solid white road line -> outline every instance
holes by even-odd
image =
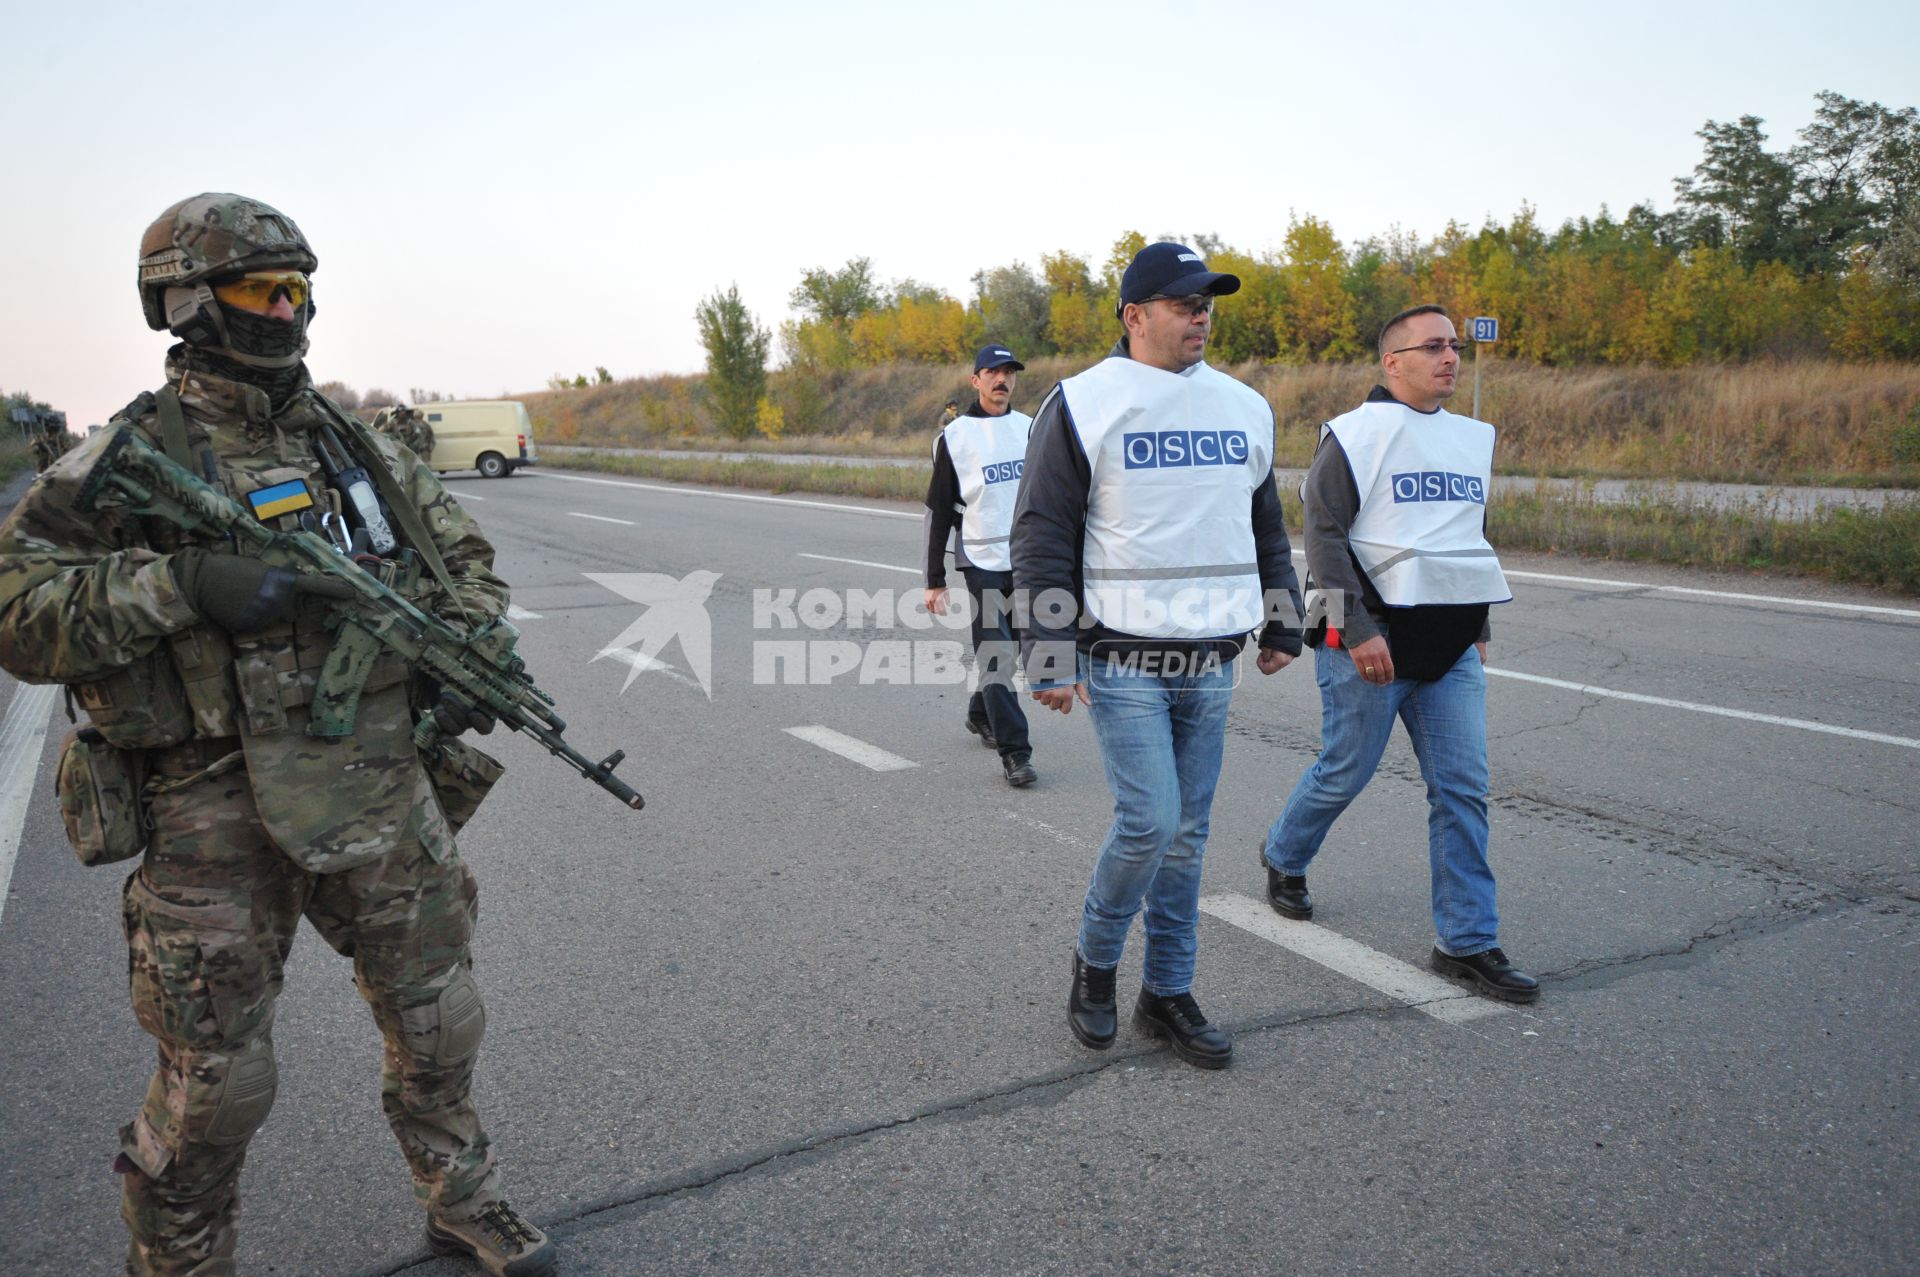
[[[1406,963],[1318,925],[1281,918],[1265,904],[1234,892],[1202,897],[1199,906],[1202,911],[1382,993],[1445,1023],[1458,1024],[1507,1013],[1511,1008],[1469,992],[1449,980]]]
[[[1766,595],[1655,584],[1643,582],[1515,570],[1502,567],[1505,576],[1521,579],[1586,586],[1663,592],[1737,601],[1768,603],[1828,610],[1893,616],[1920,620],[1920,610],[1871,605],[1850,604],[1818,599]],[[1305,552],[1297,549],[1292,552],[1295,557],[1304,559]]]
[[[1489,667],[1484,671],[1490,676],[1510,678],[1597,696],[1805,730],[1909,748],[1920,749],[1920,739],[1859,730],[1792,718],[1627,692],[1552,678]]]
[[[511,620],[531,620],[544,619],[542,615],[523,608],[515,604],[510,603],[507,610],[507,617]]]
[[[661,673],[678,682],[700,690],[700,685],[697,680],[685,674],[669,663],[627,648],[609,648],[597,653],[597,657],[605,657],[625,663],[640,671]]]
[[[600,479],[583,476],[551,473],[531,472],[544,479],[614,486],[676,495],[756,502],[910,519],[920,522],[921,514],[873,507],[858,506],[734,492],[722,492],[628,481]]]
[[[886,570],[905,573],[918,576],[922,573],[920,569],[856,559],[799,552],[796,557],[876,568]]]
[[[567,512],[571,516],[596,521],[627,526],[638,526],[634,521],[579,512]]]
[[[19,685],[0,730],[0,912],[3,912],[11,876],[18,852],[52,710],[59,689],[52,685]]]
[[[819,725],[806,725],[783,729],[789,734],[877,771],[892,771],[916,768],[918,764],[863,741]]]

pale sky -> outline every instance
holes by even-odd
[[[1135,3],[921,6],[843,4],[267,3],[199,12],[140,3],[0,3],[0,246],[0,389],[28,391],[86,426],[158,383],[169,337],[144,327],[133,282],[139,234],[171,202],[205,190],[241,192],[275,205],[298,221],[319,254],[311,367],[317,379],[476,398],[543,388],[550,374],[692,372],[703,366],[692,315],[700,298],[733,282],[766,326],[776,329],[801,270],[869,255],[882,280],[910,276],[968,299],[974,271],[1064,248],[1098,260],[1120,233],[1211,233],[1255,253],[1278,247],[1291,212],[1320,216],[1348,243],[1399,227],[1425,235],[1534,204],[1545,225],[1646,199],[1671,208],[1673,179],[1698,163],[1703,122],[1761,115],[1775,147],[1789,146],[1823,88],[1894,107],[1920,105],[1920,20],[1896,3],[1333,4]]]

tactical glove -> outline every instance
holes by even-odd
[[[296,573],[247,556],[190,548],[172,555],[170,565],[181,594],[202,618],[231,633],[254,632],[291,618],[299,596],[307,595],[340,600],[355,596],[347,582]]]
[[[432,711],[434,722],[446,736],[457,736],[470,730],[482,735],[490,734],[494,729],[497,721],[493,715],[450,690],[443,689]]]

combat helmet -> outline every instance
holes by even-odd
[[[206,347],[240,361],[262,367],[287,367],[305,354],[305,341],[291,357],[265,357],[233,349],[225,319],[210,287],[214,281],[256,270],[289,269],[310,273],[317,268],[317,258],[293,219],[259,201],[228,193],[203,193],[172,205],[148,227],[141,241],[137,282],[146,321],[153,330],[168,330],[191,344]],[[301,322],[311,316],[311,298]]]

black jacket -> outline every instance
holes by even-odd
[[[1033,601],[1049,590],[1065,591],[1078,603],[1082,598],[1083,545],[1092,471],[1064,397],[1057,386],[1042,404],[1033,424],[1016,504],[1011,545],[1015,589]],[[1271,473],[1254,491],[1249,512],[1263,592],[1284,591],[1290,602],[1290,614],[1270,618],[1261,633],[1259,646],[1297,656],[1301,649],[1300,594],[1281,504]],[[1210,645],[1230,658],[1243,648],[1246,636],[1237,634],[1196,641],[1159,639],[1127,634],[1090,622],[1075,629],[1071,624],[1049,626],[1036,611],[1028,632],[1035,642],[1074,642],[1083,651],[1097,643],[1122,643],[1143,648],[1186,650]],[[1121,338],[1108,358],[1130,358],[1126,337]],[[1035,678],[1059,676],[1032,669]]]
[[[928,589],[938,589],[947,587],[945,557],[952,532],[961,525],[964,502],[943,427],[937,439],[931,476],[925,500],[928,513],[925,520],[925,582]],[[974,402],[961,416],[989,418],[976,397]],[[964,569],[970,565],[961,546],[954,542],[955,566]]]

